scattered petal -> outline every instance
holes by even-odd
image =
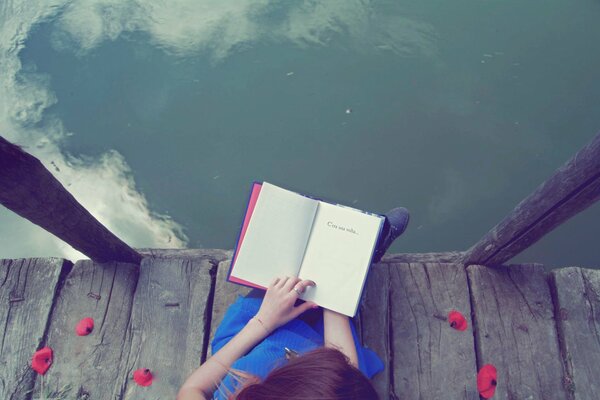
[[[150,370],[148,369],[140,368],[133,373],[133,378],[136,383],[141,386],[149,386],[151,385],[153,380],[153,376]]]
[[[497,371],[494,365],[490,364],[485,364],[479,371],[477,375],[477,385],[480,396],[486,399],[488,399],[494,396],[497,384]]]
[[[35,352],[32,358],[32,368],[39,374],[44,375],[52,364],[53,358],[53,353],[51,347],[45,347]]]
[[[94,326],[94,321],[91,317],[88,317],[84,318],[77,324],[76,329],[76,334],[79,336],[86,336],[90,334],[93,330]]]
[[[463,331],[467,329],[468,323],[467,325],[467,321],[465,318],[460,312],[453,310],[448,315],[448,321],[451,327],[460,331]]]

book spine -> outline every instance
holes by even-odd
[[[352,317],[356,316],[364,291],[367,279],[370,271],[378,240],[375,240],[368,263],[368,267],[364,277],[360,291],[360,295],[359,295],[357,303],[356,303]],[[380,223],[379,229],[378,231],[377,238],[381,235],[384,224],[384,219],[382,219]]]
[[[239,251],[240,244],[240,239],[245,225],[244,223],[248,214],[250,210],[250,203],[252,198],[252,194],[256,185],[262,186],[262,183],[257,181],[253,181],[249,192],[247,201],[246,210],[242,218],[242,222],[240,225],[240,229],[237,236],[231,261],[229,269],[227,276],[227,281],[232,282],[230,279],[231,275],[234,265],[237,254]],[[237,283],[236,281],[232,283]]]

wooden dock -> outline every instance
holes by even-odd
[[[476,384],[476,373],[483,364],[493,363],[499,371],[495,399],[597,399],[600,388],[598,368],[600,362],[600,271],[573,267],[546,272],[541,265],[513,265],[490,268],[483,266],[431,261],[417,262],[418,256],[401,254],[386,257],[372,269],[355,324],[364,344],[376,351],[385,362],[387,368],[373,379],[381,399],[479,399]],[[64,399],[172,399],[185,379],[208,355],[211,337],[228,305],[248,289],[224,282],[231,253],[224,251],[196,250],[178,257],[175,253],[158,256],[146,255],[140,264],[75,262],[54,258],[1,260],[0,272],[0,398],[14,400],[38,398],[42,383],[46,391],[70,388]],[[29,367],[32,355],[43,344],[54,349],[54,363],[45,376],[39,376]],[[156,379],[151,387],[140,387],[132,381],[132,372],[139,368],[150,368]],[[469,325],[465,332],[452,329],[446,319],[450,310],[457,310],[467,317]],[[93,317],[96,326],[90,336],[78,337],[74,330],[77,322],[83,317]]]
[[[498,372],[495,399],[510,400],[600,400],[600,270],[571,267],[548,271],[540,264],[508,265],[504,264],[565,221],[600,200],[600,133],[595,137],[468,250],[442,253],[404,254],[387,255],[372,267],[355,323],[362,341],[384,359],[386,368],[373,379],[381,399],[479,399],[476,383],[477,371],[485,364],[494,364]],[[74,262],[55,258],[0,260],[0,400],[31,400],[54,392],[53,400],[172,399],[187,376],[209,356],[211,338],[227,307],[248,289],[224,282],[232,254],[231,250],[155,249],[133,249],[96,220],[35,157],[0,136],[0,204],[54,234],[91,259]],[[30,366],[33,353],[45,345],[54,349],[54,362],[46,376],[37,375]],[[156,378],[152,386],[141,387],[132,382],[132,372],[140,368],[149,368]],[[455,310],[465,315],[469,326],[463,331],[455,330],[447,321],[448,312]],[[86,316],[96,320],[92,334],[83,337],[75,335],[75,324]]]

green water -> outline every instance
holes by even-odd
[[[190,248],[234,248],[251,181],[259,180],[380,214],[393,207],[405,206],[412,212],[409,230],[392,247],[389,252],[419,252],[463,250],[471,246],[600,130],[600,53],[596,47],[600,36],[600,1],[514,1],[322,2],[273,3],[241,1],[221,13],[214,4],[214,18],[208,20],[203,9],[183,12],[172,28],[159,32],[162,13],[155,14],[155,27],[144,30],[142,22],[130,29],[126,15],[138,12],[99,1],[93,6],[69,6],[33,24],[17,56],[23,67],[17,74],[24,80],[43,75],[45,88],[55,96],[56,102],[45,107],[39,122],[21,122],[22,133],[60,120],[61,132],[70,132],[58,142],[61,153],[92,163],[112,148],[120,153],[130,169],[137,191],[147,197],[149,212],[168,216],[184,230],[179,239]],[[512,262],[538,261],[551,266],[577,265],[600,268],[600,205],[596,204],[547,236]],[[105,202],[117,233],[135,247],[156,246],[157,238],[139,229],[129,231],[126,211],[119,214],[119,204]],[[7,241],[0,242],[1,257],[26,256]],[[98,22],[88,14],[101,13],[101,28],[77,18]],[[2,219],[18,228],[20,222],[3,212]],[[173,7],[187,7],[192,3],[178,2]],[[49,244],[42,255],[53,255]],[[80,194],[93,197],[93,189]]]

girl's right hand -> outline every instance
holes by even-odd
[[[296,307],[294,305],[301,292],[302,294],[307,286],[316,286],[316,282],[309,280],[302,280],[296,277],[281,277],[273,280],[267,289],[260,308],[256,316],[262,323],[269,333],[290,321],[309,309],[319,307],[313,302],[306,302]]]

